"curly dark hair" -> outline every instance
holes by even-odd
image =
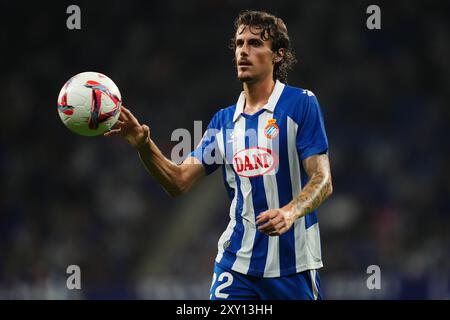
[[[280,48],[286,50],[282,60],[274,65],[273,80],[279,79],[282,82],[286,82],[288,71],[292,69],[293,65],[297,62],[292,48],[290,39],[288,35],[287,28],[283,20],[273,15],[266,12],[258,11],[247,10],[240,12],[234,23],[235,33],[229,46],[231,50],[235,51],[236,47],[236,33],[240,26],[248,26],[251,32],[255,34],[260,33],[261,38],[263,41],[272,40],[272,51],[277,53]]]

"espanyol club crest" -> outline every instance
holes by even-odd
[[[277,124],[276,123],[276,119],[269,119],[267,124],[264,130],[264,133],[267,138],[272,139],[277,137],[279,132],[279,128]]]

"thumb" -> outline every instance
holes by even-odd
[[[150,129],[147,125],[143,124],[145,125],[142,125],[142,129],[143,128],[146,135],[147,136],[151,135],[150,134]]]
[[[144,133],[143,137],[140,136],[135,138],[139,139],[137,140],[135,145],[132,146],[136,148],[137,149],[139,149],[144,146],[148,144],[150,140],[150,128],[146,125],[141,125],[141,127],[144,131]],[[140,140],[143,139],[143,141]]]

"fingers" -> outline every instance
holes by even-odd
[[[113,129],[119,129],[123,126],[125,122],[120,120],[117,120],[115,124],[110,128]]]
[[[103,134],[106,137],[115,136],[120,134],[121,130],[121,128],[117,129],[113,129],[108,131]]]
[[[258,230],[264,233],[269,233],[282,228],[285,224],[285,223],[284,219],[282,215],[276,215],[275,217],[270,219],[265,223],[261,225],[259,225]]]
[[[282,234],[287,230],[284,226],[283,224],[279,224],[278,226],[264,233],[270,236],[278,236]]]
[[[127,109],[122,105],[121,104],[120,111],[119,119],[123,121],[128,121],[129,119],[127,115],[124,110]]]
[[[265,213],[261,213],[263,214],[258,215],[256,219],[256,223],[257,225],[263,223],[269,219],[267,215]]]
[[[280,209],[271,209],[262,213],[257,217],[256,222],[259,231],[270,236],[279,236],[284,233],[290,228],[289,221],[287,221],[285,216]]]
[[[133,114],[128,109],[122,105],[122,111],[124,114],[124,115],[127,119],[131,119],[134,118]]]
[[[124,121],[128,121],[128,120],[124,112],[120,112],[119,119],[119,120]]]
[[[288,229],[284,224],[283,226],[275,228],[277,229],[268,233],[269,236],[279,236],[285,233]]]
[[[283,221],[279,222],[279,223],[275,225],[275,230],[279,231],[283,229],[285,226],[286,225],[284,221]]]
[[[265,233],[269,233],[273,231],[281,229],[285,225],[284,221],[283,221],[279,219],[275,220],[271,220],[262,226],[258,227],[258,230],[261,232]]]
[[[121,110],[120,114],[119,119],[125,121],[133,121],[131,120],[136,119],[129,109],[128,109],[123,105],[121,105]]]
[[[103,135],[106,137],[113,136],[120,134],[122,130],[122,126],[124,125],[124,122],[119,120],[117,120],[117,122],[112,126],[110,130],[106,131]]]
[[[273,218],[277,215],[277,211],[275,210],[269,210],[260,214],[256,219],[256,224],[262,224],[267,221]]]
[[[269,217],[268,215],[264,215],[263,217],[258,216],[256,222],[257,227],[258,225],[258,230],[262,231],[263,233],[270,225],[271,227],[271,222]]]
[[[266,211],[262,213],[256,217],[256,224],[260,224],[263,223],[269,219],[268,214],[268,212]]]
[[[268,218],[263,221],[258,221],[257,224],[259,225],[259,229],[266,229],[268,225],[269,226],[273,226],[279,222],[282,217],[275,217],[273,218]]]
[[[124,117],[126,121],[130,121],[136,124],[140,125],[138,120],[137,119],[131,112],[131,111],[122,105],[122,109],[121,114],[123,113],[123,117]]]

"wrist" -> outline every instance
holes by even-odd
[[[148,148],[150,141],[150,137],[147,135],[145,139],[143,141],[139,142],[135,145],[134,146],[135,150],[139,152],[143,151]]]
[[[290,203],[285,206],[281,208],[284,211],[288,218],[289,218],[293,221],[295,221],[298,217],[299,219],[299,212],[297,212],[296,207],[291,203]]]
[[[136,144],[132,146],[139,152],[143,151],[148,148],[150,143],[150,130],[148,126],[146,125],[142,125],[141,128],[144,131],[140,134],[142,135],[140,138],[136,139]]]

